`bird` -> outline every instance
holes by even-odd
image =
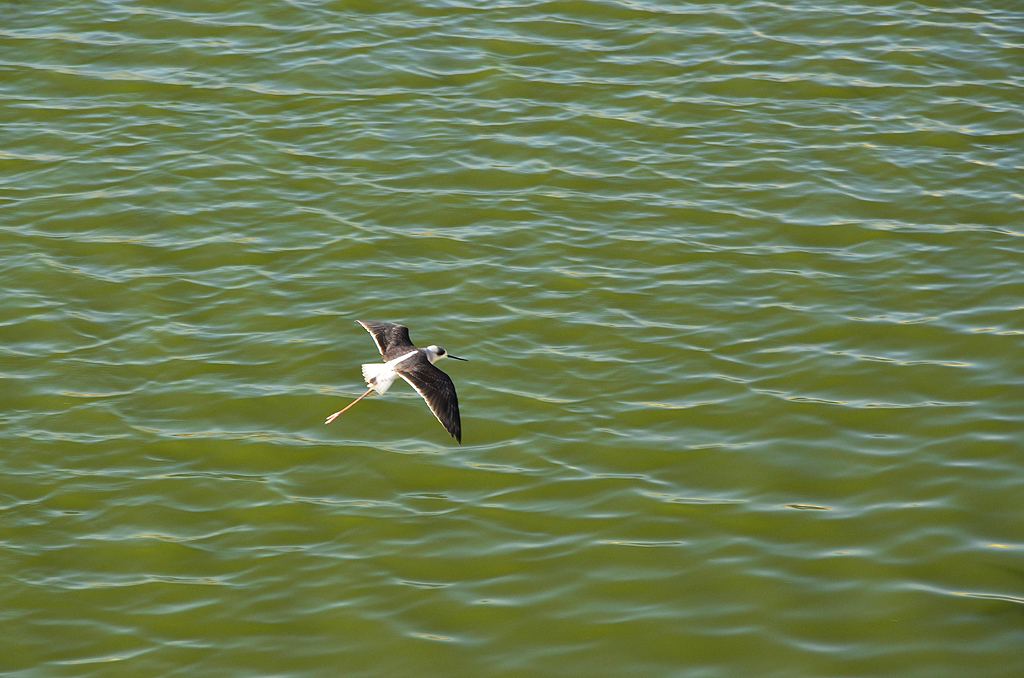
[[[361,364],[362,372],[369,389],[345,408],[327,417],[325,426],[374,391],[383,395],[390,387],[396,377],[400,377],[410,384],[425,401],[434,415],[450,435],[461,445],[461,422],[456,390],[450,377],[433,364],[440,359],[451,358],[462,361],[468,360],[450,354],[440,346],[430,345],[425,348],[417,348],[410,339],[408,328],[403,325],[377,321],[355,321],[371,334],[385,362]]]

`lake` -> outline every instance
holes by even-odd
[[[659,677],[690,678],[1006,677],[1024,675],[1024,72],[1024,8],[1010,2],[685,2],[608,0],[170,2],[166,0],[3,1],[0,131],[0,675],[11,678],[179,676]],[[439,344],[469,362],[441,362],[459,390],[463,444],[456,444],[406,383],[364,400],[327,427],[323,419],[364,392],[359,364],[381,359],[358,319],[406,323],[417,345]]]

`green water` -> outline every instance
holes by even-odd
[[[1019,677],[1024,671],[1024,121],[1021,108],[1024,13],[1014,2],[902,3],[440,2],[68,0],[0,3],[0,676],[18,678],[85,676],[326,676]],[[322,420],[364,391],[358,364],[380,359],[357,319],[405,322],[420,345],[437,343],[471,362],[444,361],[462,403],[463,445],[456,445],[406,384],[365,400],[328,427]]]

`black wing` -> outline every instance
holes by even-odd
[[[412,358],[398,365],[396,372],[422,396],[435,416],[450,434],[461,444],[461,423],[456,390],[450,377],[429,362],[421,353],[419,358]]]
[[[382,356],[388,361],[401,354],[389,356],[388,352],[395,348],[406,349],[413,346],[409,336],[409,331],[406,326],[384,322],[370,321],[356,321],[366,329],[372,336]],[[403,355],[409,351],[402,350]]]

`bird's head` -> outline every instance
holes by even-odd
[[[457,357],[450,354],[442,347],[435,345],[431,345],[426,348],[428,358],[432,364],[444,358],[452,358],[457,360],[466,361],[467,359]]]

